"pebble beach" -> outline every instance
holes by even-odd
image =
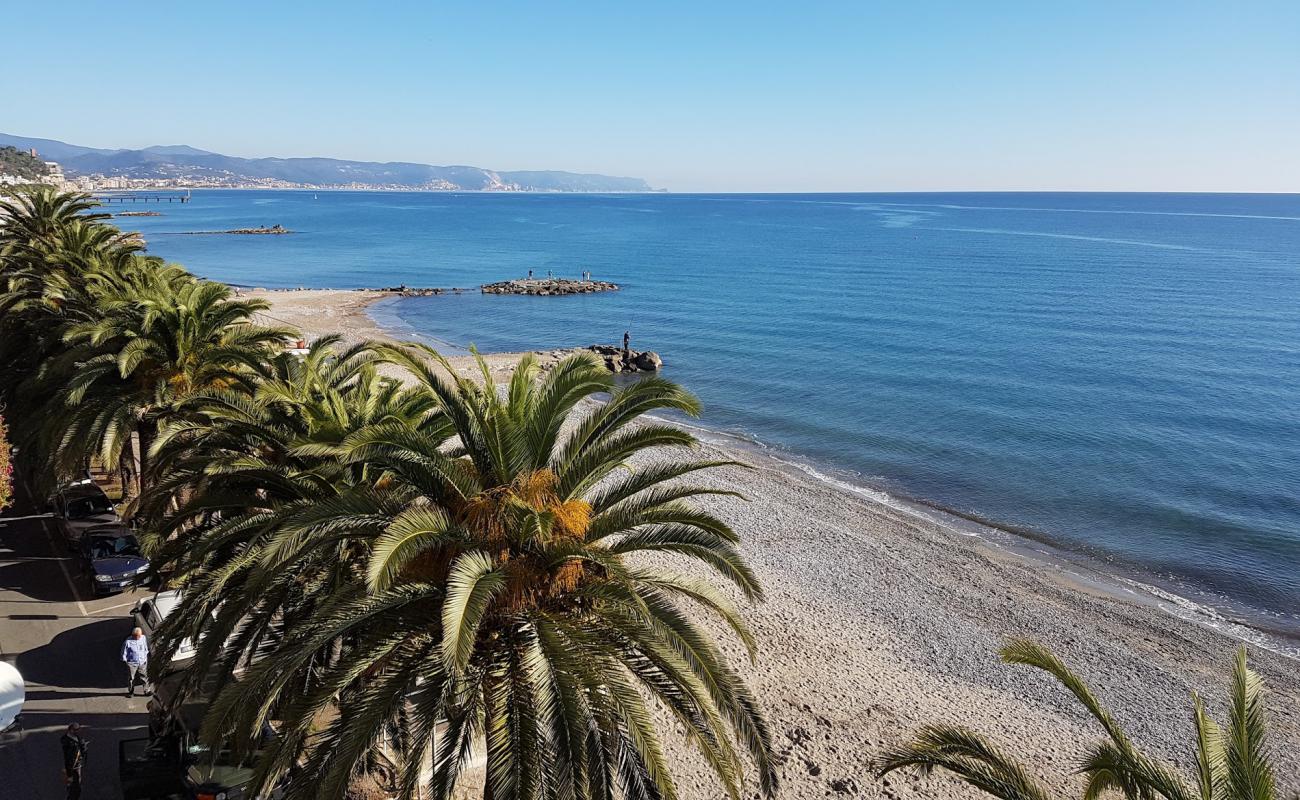
[[[706,457],[735,459],[749,466],[700,475],[700,483],[741,491],[745,498],[715,497],[704,502],[734,526],[768,596],[747,614],[760,642],[759,656],[751,665],[738,644],[728,650],[764,706],[781,758],[781,799],[981,797],[945,776],[896,773],[881,781],[871,773],[872,758],[928,722],[960,723],[982,732],[1020,759],[1060,797],[1077,796],[1083,787],[1073,768],[1102,733],[1066,691],[1042,672],[1000,664],[996,650],[1011,637],[1030,637],[1048,646],[1082,676],[1141,746],[1192,776],[1191,694],[1200,693],[1214,716],[1225,720],[1228,677],[1238,638],[1165,612],[1155,598],[1130,595],[1083,568],[1035,557],[983,537],[964,535],[924,515],[836,487],[760,454],[712,441],[703,445]],[[365,312],[382,295],[371,291],[243,291],[242,296],[264,297],[273,304],[266,321],[295,325],[310,339],[337,330],[350,340],[394,338]],[[1300,790],[1300,773],[1287,755],[1300,752],[1300,664],[1281,648],[1249,647],[1251,665],[1265,681],[1281,797]],[[684,798],[708,800],[724,793],[684,740],[669,736],[666,742]],[[520,353],[487,355],[492,370],[505,376]],[[475,368],[470,357],[456,356],[452,365],[467,375]],[[545,351],[543,361],[561,358],[565,351]]]

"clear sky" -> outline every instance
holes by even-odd
[[[95,2],[9,4],[1,37],[6,74],[0,131],[106,148],[182,143],[237,156],[315,156],[473,165],[499,169],[560,169],[637,176],[674,191],[837,191],[1035,189],[1117,190],[1300,191],[1300,1],[1146,2],[870,2],[651,2],[483,0],[476,2]]]

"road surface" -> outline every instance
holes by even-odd
[[[0,515],[0,657],[14,665],[24,677],[27,695],[18,730],[0,735],[0,797],[28,800],[59,800],[65,797],[59,739],[69,722],[78,722],[90,743],[84,775],[83,800],[117,800],[121,797],[117,776],[117,744],[120,739],[145,735],[147,697],[125,698],[126,671],[119,658],[121,643],[131,631],[129,612],[139,596],[147,594],[146,590],[94,599],[89,578],[81,573],[79,560],[55,540],[55,528],[22,486],[17,486],[18,502]]]

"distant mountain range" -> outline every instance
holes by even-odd
[[[653,190],[643,179],[556,171],[497,171],[471,166],[440,166],[402,162],[381,163],[323,158],[263,158],[251,159],[228,156],[183,145],[153,146],[138,150],[90,148],[49,139],[24,137],[0,133],[0,146],[12,146],[24,150],[35,148],[42,159],[58,162],[69,177],[100,174],[109,177],[173,181],[191,180],[208,185],[233,185],[277,182],[313,187],[366,186],[404,188],[557,192],[645,192]]]

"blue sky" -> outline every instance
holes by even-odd
[[[132,2],[27,3],[6,12],[6,99],[0,110],[0,131],[110,148],[182,143],[240,156],[322,156],[484,166],[499,169],[561,169],[639,176],[676,191],[1065,190],[1300,191],[1300,2],[799,2],[606,2],[236,3]]]

